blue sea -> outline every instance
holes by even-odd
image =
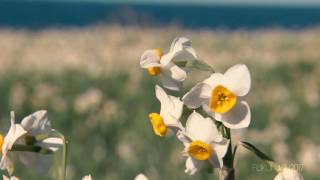
[[[238,29],[282,28],[295,29],[299,29],[311,27],[315,27],[320,25],[320,7],[274,6],[226,5],[197,5],[133,4],[110,4],[106,3],[72,2],[30,2],[8,1],[0,1],[0,27],[23,29],[38,29],[52,27],[80,27],[101,24],[117,24],[125,26],[135,25],[144,27],[147,26],[180,26],[184,28],[195,29],[215,29],[220,28],[233,30]]]

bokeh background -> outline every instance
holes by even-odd
[[[113,1],[26,1],[0,1],[0,128],[3,135],[9,127],[9,111],[15,110],[18,122],[25,116],[39,109],[47,109],[54,128],[64,133],[70,144],[67,174],[68,179],[79,179],[90,172],[94,179],[123,180],[133,179],[138,173],[144,173],[152,180],[175,179],[215,179],[215,175],[202,172],[190,177],[184,173],[185,158],[180,155],[184,146],[174,138],[160,138],[154,135],[148,119],[148,113],[158,111],[160,105],[154,95],[154,85],[159,82],[139,67],[140,56],[144,50],[159,47],[167,51],[174,37],[185,36],[191,39],[199,57],[214,67],[216,71],[223,72],[229,67],[237,63],[244,63],[250,68],[252,79],[252,89],[247,99],[252,109],[252,122],[249,129],[233,132],[235,139],[244,139],[256,145],[281,163],[302,165],[301,172],[307,180],[319,179],[320,175],[320,112],[319,108],[320,78],[320,3],[311,0],[307,1],[286,0],[281,2],[273,1],[238,0],[222,1]],[[272,179],[276,173],[243,148],[239,148],[236,159],[236,178],[241,179]],[[37,174],[17,162],[16,176],[26,179],[55,179],[49,174]],[[186,81],[183,92],[188,91],[192,85],[210,75],[196,70],[191,78]]]

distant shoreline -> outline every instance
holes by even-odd
[[[14,1],[2,1],[0,4],[0,28],[34,29],[38,29],[56,27],[82,27],[99,24],[106,24],[104,25],[115,24],[125,26],[147,26],[158,27],[175,25],[183,28],[192,29],[226,29],[230,30],[245,29],[251,30],[267,28],[301,29],[313,27],[318,27],[320,24],[320,6],[303,6],[305,7],[293,6],[269,6],[247,5],[235,6],[237,5],[197,5],[193,6],[189,5],[167,4],[134,4],[87,2],[38,2],[28,1],[24,2]]]

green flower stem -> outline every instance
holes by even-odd
[[[233,158],[232,148],[231,133],[229,128],[225,127],[224,126],[225,134],[225,138],[229,139],[229,144],[227,152],[225,157],[224,158],[224,165],[229,168],[233,168],[233,160],[232,156]]]
[[[222,124],[219,128],[221,133],[222,133],[223,137],[229,140],[229,144],[226,155],[225,156],[223,159],[224,166],[220,169],[219,170],[219,180],[235,180],[235,173],[233,165],[233,157],[234,157],[232,149],[231,134],[230,129],[226,127],[223,125]]]
[[[63,167],[63,171],[62,176],[64,177],[61,179],[65,180],[66,178],[66,173],[67,159],[68,145],[68,141],[64,139],[63,155],[62,157]]]
[[[41,146],[27,145],[14,144],[11,149],[10,151],[17,151],[32,152],[44,154],[52,154],[53,152],[52,150],[43,148]]]

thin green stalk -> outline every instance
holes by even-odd
[[[231,133],[229,128],[225,127],[224,126],[225,134],[225,138],[229,139],[229,144],[226,156],[225,155],[224,162],[225,164],[224,165],[229,168],[233,168],[233,160],[232,156],[233,158],[232,148]]]
[[[61,175],[61,180],[65,180],[66,178],[66,173],[67,159],[68,143],[69,142],[64,139],[64,144],[62,158],[63,167]]]

